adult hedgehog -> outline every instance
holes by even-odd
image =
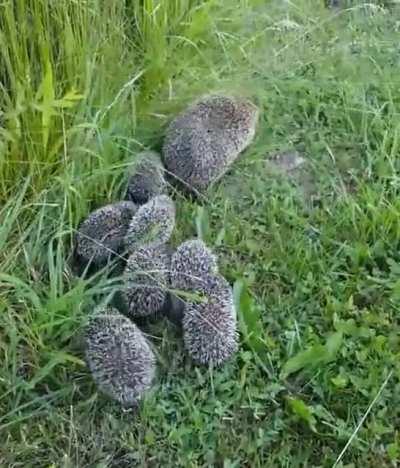
[[[211,95],[200,100],[173,120],[167,131],[163,149],[164,162],[169,172],[173,175],[189,189],[196,192],[203,192],[223,175],[238,156],[251,142],[254,137],[259,113],[257,107],[245,99],[220,95]]]

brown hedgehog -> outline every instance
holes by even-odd
[[[236,315],[231,287],[223,277],[219,275],[206,277],[203,286],[199,292],[203,294],[202,300],[197,302],[186,302],[182,322],[185,347],[193,360],[198,364],[219,366],[233,355],[238,350],[238,339],[236,319]]]
[[[170,253],[168,247],[162,246],[157,248],[145,247],[137,249],[129,258],[123,275],[124,281],[124,285],[120,296],[123,302],[127,315],[133,318],[143,317],[152,315],[162,310],[166,301],[169,283]]]
[[[189,189],[195,192],[203,192],[223,175],[238,156],[251,142],[254,138],[258,117],[258,108],[247,100],[220,95],[211,95],[200,100],[173,120],[168,129],[163,147],[164,162],[169,172]]]
[[[172,199],[166,195],[161,195],[153,198],[148,202],[140,207],[135,215],[132,219],[126,232],[125,243],[128,252],[132,253],[140,247],[158,247],[168,242],[175,226],[175,205]]]
[[[167,184],[164,175],[164,168],[159,154],[154,151],[145,151],[136,155],[136,160],[129,176],[126,197],[126,199],[140,205],[146,203],[152,198],[166,192]]]
[[[197,289],[202,286],[203,280],[209,276],[218,272],[217,258],[201,239],[192,239],[184,242],[178,247],[171,260],[171,284],[174,289],[180,289],[186,291]]]
[[[138,327],[115,309],[111,307],[107,307],[90,320],[85,334],[86,350],[86,359],[94,380],[100,390],[126,407],[136,406],[146,391],[150,389],[155,375],[155,357],[147,340]]]
[[[90,214],[87,219],[82,222],[79,227],[76,236],[76,244],[75,253],[78,261],[82,264],[92,263],[97,266],[102,266],[111,258],[117,254],[121,254],[124,247],[124,240],[130,222],[137,210],[136,204],[128,201],[122,201],[99,208]]]

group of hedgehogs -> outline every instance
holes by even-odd
[[[126,407],[136,406],[147,390],[151,387],[155,377],[156,361],[151,345],[137,324],[144,317],[164,315],[178,318],[182,325],[185,350],[197,364],[219,366],[233,355],[238,347],[236,316],[231,286],[218,271],[217,258],[202,240],[196,239],[185,241],[174,250],[169,243],[175,224],[175,203],[167,194],[170,179],[194,193],[203,193],[224,174],[234,160],[251,142],[255,134],[258,117],[258,108],[247,99],[224,95],[210,95],[200,99],[173,120],[167,130],[163,147],[163,164],[157,152],[146,151],[137,155],[136,163],[130,173],[125,200],[104,206],[91,213],[79,226],[75,241],[75,255],[81,267],[104,267],[113,259],[122,259],[124,266],[122,286],[116,293],[113,303],[99,309],[89,321],[84,335],[86,359],[94,380],[101,391]]]

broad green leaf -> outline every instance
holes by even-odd
[[[340,348],[341,344],[342,344],[343,336],[341,332],[337,332],[330,335],[331,336],[327,339],[325,349],[326,347],[326,359],[331,360],[335,358],[336,354]]]
[[[339,375],[337,377],[331,378],[331,381],[335,387],[340,388],[344,388],[347,386],[348,380],[345,376]]]
[[[313,368],[331,361],[334,359],[342,343],[343,336],[341,332],[336,332],[329,337],[325,345],[319,344],[312,346],[304,351],[300,352],[288,360],[284,366],[281,374],[282,378],[285,378],[291,374],[305,368]]]
[[[400,448],[398,443],[396,442],[392,443],[387,446],[387,453],[390,459],[390,460],[395,461],[399,459],[400,453]]]
[[[198,238],[203,239],[201,240],[207,241],[209,234],[210,230],[209,223],[209,219],[208,214],[206,210],[203,206],[199,206],[196,211],[195,222],[197,234]]]
[[[349,319],[345,321],[341,320],[334,320],[334,326],[337,331],[349,336],[355,337],[359,337],[368,338],[370,337],[373,331],[366,327],[358,326],[357,325],[354,319]]]
[[[49,59],[46,64],[46,70],[45,75],[43,81],[41,85],[42,89],[42,125],[43,145],[46,149],[47,147],[50,131],[51,120],[54,114],[53,107],[54,100],[55,96],[53,79],[53,75],[52,66]]]
[[[252,350],[261,356],[266,350],[265,344],[260,337],[262,331],[260,310],[256,306],[247,290],[247,286],[243,280],[237,280],[234,284],[233,291],[234,295],[235,307],[238,314],[239,324],[240,330],[246,341]]]
[[[289,398],[287,399],[289,407],[294,414],[301,420],[307,423],[311,429],[315,432],[316,430],[315,423],[316,425],[316,420],[313,414],[313,408],[305,404],[303,400],[295,398]]]

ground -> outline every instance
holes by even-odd
[[[21,0],[0,4],[0,226],[0,466],[15,467],[220,466],[227,467],[354,467],[397,466],[400,460],[399,362],[400,238],[399,164],[400,128],[399,45],[400,11],[395,2],[353,3],[341,9],[327,9],[323,2],[295,0],[291,2],[244,0],[109,2],[57,2]],[[220,269],[234,287],[240,327],[240,353],[220,370],[196,367],[184,353],[179,329],[165,320],[146,327],[158,353],[158,380],[138,412],[126,412],[97,392],[83,360],[80,333],[97,304],[108,300],[120,279],[102,273],[84,281],[72,273],[70,257],[74,229],[90,210],[122,196],[127,165],[141,148],[160,149],[167,123],[194,98],[209,91],[237,92],[252,99],[262,112],[255,142],[205,198],[194,200],[174,192],[179,217],[173,243],[200,234],[219,255]],[[289,171],[282,152],[295,153],[302,163]]]

